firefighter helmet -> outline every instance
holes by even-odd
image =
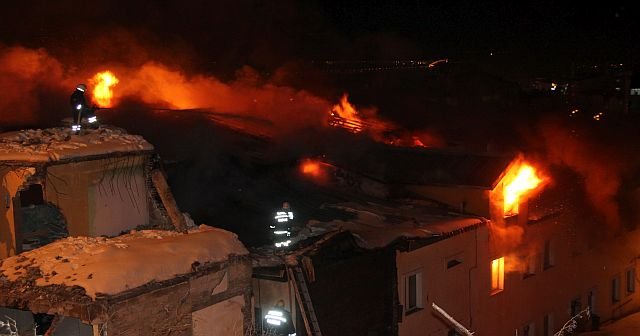
[[[76,88],[76,89],[84,92],[86,89],[86,85],[84,84],[78,84]]]

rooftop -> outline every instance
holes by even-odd
[[[225,261],[232,255],[244,255],[249,253],[233,233],[204,225],[185,234],[172,231],[152,230],[134,231],[114,238],[94,237],[71,237],[62,239],[37,249],[0,261],[0,282],[10,283],[33,282],[36,287],[43,287],[59,285],[66,287],[78,286],[84,290],[86,295],[94,299],[101,295],[113,295],[151,283],[165,280],[192,272],[194,266]]]
[[[327,204],[316,210],[314,215],[292,239],[292,246],[286,251],[290,255],[304,254],[310,245],[321,246],[326,242],[331,241],[331,237],[340,232],[349,232],[353,237],[356,244],[361,248],[367,250],[394,247],[394,244],[407,240],[422,240],[428,243],[433,239],[440,240],[486,223],[486,219],[480,217],[459,213],[435,203],[427,201],[406,199],[397,201],[371,201],[355,200],[341,203]],[[268,257],[273,254],[271,246],[258,248],[254,250],[257,254]]]
[[[69,127],[62,127],[43,129],[30,129],[0,134],[0,161],[39,162],[52,162],[91,156],[95,156],[116,153],[122,153],[144,151],[150,151],[155,148],[141,136],[128,134],[125,130],[109,126],[102,126],[97,129],[85,129],[81,135],[73,134]]]
[[[482,224],[485,220],[483,218],[457,213],[445,208],[438,207],[428,202],[413,200],[404,200],[400,202],[383,203],[379,202],[349,202],[331,205],[326,207],[345,212],[352,215],[352,219],[335,219],[327,221],[310,220],[307,226],[311,232],[319,232],[331,230],[349,231],[353,234],[359,246],[366,249],[384,248],[401,239],[421,239],[445,236],[470,227]]]

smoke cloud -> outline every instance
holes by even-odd
[[[51,94],[56,95],[65,85],[69,85],[70,79],[65,72],[62,64],[43,49],[30,49],[22,47],[10,47],[0,46],[0,125],[21,124],[35,123],[42,118],[41,114],[46,108],[43,103],[49,99]],[[68,106],[64,105],[61,109]]]
[[[65,63],[43,49],[31,49],[19,46],[0,48],[0,124],[6,127],[48,122],[66,117],[68,109],[68,98],[77,83],[91,84],[90,78],[99,71],[110,70],[121,80],[114,90],[114,106],[123,101],[134,101],[148,107],[178,109],[202,109],[238,117],[248,117],[263,121],[261,133],[281,133],[289,130],[322,125],[331,105],[328,101],[303,90],[275,84],[252,69],[246,66],[237,71],[234,79],[225,82],[211,75],[189,73],[180,67],[168,65],[154,60],[147,60],[148,54],[131,40],[120,39],[121,43],[130,44],[132,53],[137,55],[130,64],[111,61],[102,63],[97,61],[85,64],[81,71],[72,63]],[[90,55],[96,51],[85,51]]]
[[[567,166],[579,174],[584,180],[588,200],[612,228],[617,228],[621,225],[620,208],[618,201],[618,195],[624,177],[637,162],[636,156],[625,152],[631,150],[627,145],[618,146],[618,140],[612,137],[603,137],[594,132],[589,132],[584,129],[579,130],[562,125],[556,121],[545,121],[540,128],[547,160],[551,164]],[[629,136],[625,142],[629,141]]]

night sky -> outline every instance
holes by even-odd
[[[33,47],[44,47],[55,55],[73,55],[77,49],[105,47],[105,36],[121,36],[125,32],[142,43],[165,51],[158,57],[172,59],[177,53],[182,58],[190,58],[199,67],[223,73],[247,64],[258,69],[272,69],[292,61],[309,61],[331,59],[374,59],[378,60],[440,57],[477,58],[493,53],[508,63],[529,62],[543,67],[551,62],[584,61],[602,61],[630,62],[637,59],[640,51],[636,37],[640,29],[639,11],[620,1],[567,3],[554,1],[510,2],[501,5],[467,1],[424,2],[420,1],[274,1],[162,1],[76,1],[62,0],[54,3],[43,1],[23,1],[4,6],[0,16],[0,41],[8,45],[18,44]]]

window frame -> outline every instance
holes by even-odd
[[[493,295],[500,293],[504,291],[504,287],[505,277],[504,270],[505,256],[493,259],[492,259],[490,263],[490,294]]]
[[[554,322],[553,315],[554,314],[550,313],[543,316],[543,336],[553,336],[554,334]]]
[[[556,265],[555,264],[554,256],[553,251],[553,244],[551,240],[545,240],[543,254],[543,270],[546,270],[551,268]]]
[[[423,309],[423,287],[422,270],[418,269],[405,274],[403,278],[404,278],[404,315],[406,316]],[[410,289],[410,283],[413,276],[415,279],[415,306],[410,307],[409,305],[411,292]]]
[[[629,295],[633,294],[636,290],[636,286],[635,281],[636,277],[635,266],[632,266],[627,269],[625,274],[626,280],[626,294]]]
[[[535,330],[535,323],[532,321],[530,321],[522,327],[522,335],[525,336],[534,336],[536,335]]]
[[[525,260],[523,272],[523,279],[526,279],[533,276],[537,273],[538,269],[538,256],[537,254],[533,254],[526,257]]]
[[[570,317],[573,317],[579,314],[582,310],[582,302],[581,297],[576,297],[570,301]]]
[[[611,281],[611,302],[612,304],[616,304],[620,302],[621,300],[620,291],[620,287],[621,281],[620,276],[618,273]]]
[[[462,252],[450,256],[446,258],[444,264],[445,270],[453,269],[454,268],[464,263],[464,255]]]
[[[596,296],[597,292],[595,288],[590,290],[587,293],[587,301],[586,303],[587,305],[590,309],[590,313],[592,314],[596,314],[596,301],[597,297]]]

